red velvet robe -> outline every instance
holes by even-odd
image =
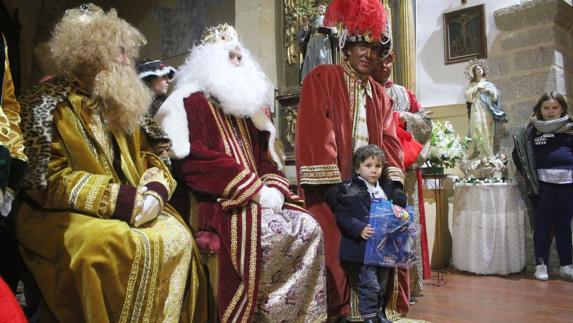
[[[191,148],[188,157],[173,161],[173,171],[176,177],[195,192],[198,200],[199,228],[203,230],[216,232],[221,238],[221,248],[219,252],[219,273],[218,308],[219,319],[223,322],[250,320],[256,308],[261,259],[260,246],[260,205],[251,200],[264,185],[279,189],[286,197],[285,208],[303,209],[289,202],[297,202],[298,197],[288,191],[288,182],[270,161],[267,157],[268,133],[257,130],[250,119],[228,116],[201,92],[197,92],[187,97],[184,101]]]
[[[305,206],[320,224],[324,233],[325,253],[327,272],[328,312],[330,317],[349,314],[348,302],[350,296],[345,275],[339,260],[340,234],[333,214],[322,194],[329,184],[335,184],[351,178],[353,149],[351,103],[353,84],[348,84],[345,78],[353,81],[356,77],[341,65],[321,65],[314,69],[304,78],[298,111],[295,149],[297,174],[300,187],[299,193],[304,194]],[[366,108],[369,143],[378,145],[383,149],[386,158],[385,175],[394,180],[403,180],[402,150],[396,134],[396,126],[393,120],[390,99],[383,88],[369,76],[368,80],[372,89],[372,96],[366,98]]]

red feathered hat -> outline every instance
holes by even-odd
[[[385,45],[390,44],[390,36],[386,10],[380,0],[333,0],[328,7],[324,19],[325,26],[333,26],[339,23],[343,23],[344,29],[340,38],[340,47],[343,47],[346,40],[353,41],[362,41],[373,42],[378,41]]]

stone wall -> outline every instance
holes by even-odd
[[[533,0],[496,11],[494,15],[497,28],[502,32],[494,40],[488,61],[490,69],[489,79],[496,84],[502,92],[503,107],[508,114],[509,120],[507,127],[511,130],[524,125],[531,114],[531,109],[541,94],[550,90],[556,90],[567,96],[568,102],[572,102],[573,96],[573,18],[573,7],[564,0]]]
[[[534,0],[497,10],[494,14],[496,26],[501,31],[494,40],[488,61],[490,70],[489,79],[500,88],[503,108],[507,113],[509,121],[506,125],[505,133],[501,142],[501,151],[509,155],[513,147],[513,135],[526,124],[536,102],[543,93],[552,90],[557,90],[566,96],[569,104],[569,113],[573,113],[573,8],[569,1],[562,0]],[[526,236],[527,264],[529,272],[535,269],[530,220],[526,221],[528,229]],[[553,243],[550,258],[550,271],[555,272],[558,268],[558,260]],[[510,178],[515,172],[515,168],[510,162],[509,168]],[[532,221],[532,211],[530,207],[528,216]],[[516,180],[520,182],[524,179],[516,175]]]

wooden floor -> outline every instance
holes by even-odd
[[[506,276],[480,276],[456,272],[447,274],[445,278],[446,285],[440,286],[435,286],[436,278],[425,282],[423,296],[419,297],[416,304],[410,307],[408,318],[426,320],[434,323],[449,322],[503,322],[573,322],[573,282],[560,280],[556,277],[544,282],[531,279],[531,274],[521,274]]]

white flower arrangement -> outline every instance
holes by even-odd
[[[472,140],[468,137],[466,137],[462,140],[458,134],[456,134],[453,127],[449,121],[439,122],[441,121],[433,121],[433,126],[430,138],[429,156],[425,164],[429,167],[442,167],[451,168],[455,166],[456,162],[461,160],[465,157],[468,144]]]

